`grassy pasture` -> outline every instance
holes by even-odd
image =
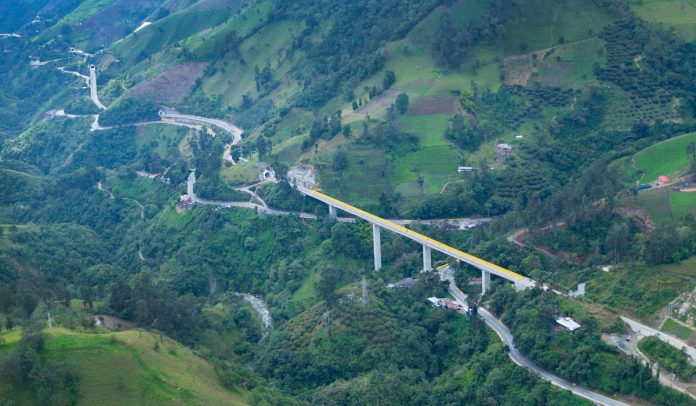
[[[61,328],[44,331],[45,347],[41,356],[57,359],[69,359],[76,364],[79,373],[80,391],[78,405],[100,404],[105,405],[139,404],[143,405],[170,404],[220,404],[241,405],[246,403],[243,392],[233,393],[225,389],[219,384],[214,368],[187,348],[168,338],[161,338],[149,332],[128,331],[103,334],[85,334]],[[15,345],[19,337],[19,328],[3,335],[7,343],[0,346],[0,352]],[[0,394],[6,389],[0,382]],[[155,342],[159,343],[159,350],[154,349]]]
[[[439,115],[421,116],[402,116],[399,122],[404,131],[418,135],[420,138],[421,146],[428,147],[444,145],[450,144],[444,137],[444,133],[447,127],[447,119],[444,115],[438,114]]]
[[[244,41],[240,47],[240,52],[244,61],[243,65],[238,55],[230,55],[216,64],[216,73],[203,79],[203,88],[206,94],[220,94],[227,106],[236,106],[240,104],[244,93],[249,93],[253,98],[258,96],[254,75],[254,69],[250,68],[255,66],[262,70],[266,65],[270,65],[273,70],[274,80],[280,80],[292,65],[293,61],[282,58],[285,49],[289,49],[292,39],[297,36],[303,27],[290,21],[284,21],[269,24],[265,26]]]
[[[164,49],[168,46],[192,36],[197,33],[220,24],[225,21],[227,14],[219,11],[203,11],[179,13],[171,15],[161,20],[156,21],[151,25],[136,33],[131,34],[123,40],[116,43],[115,50],[122,59],[130,61],[137,59],[140,54],[151,55]]]
[[[85,19],[93,15],[114,1],[115,0],[86,0],[80,4],[77,8],[63,18],[58,24],[73,24]]]
[[[696,1],[692,0],[633,0],[629,4],[639,17],[649,22],[666,23],[672,25],[696,24]]]
[[[185,127],[164,124],[162,125],[149,125],[138,128],[135,139],[136,145],[139,151],[151,150],[156,153],[161,157],[170,160],[174,160],[180,156],[178,145],[187,135],[192,130]]]
[[[685,340],[689,339],[693,332],[694,331],[670,319],[668,319],[663,326],[662,331],[666,333],[670,334],[679,338]]]
[[[377,150],[369,146],[357,145],[351,145],[350,149],[346,149],[348,161],[348,168],[341,174],[336,174],[330,167],[330,157],[327,161],[328,165],[317,166],[317,173],[322,189],[332,196],[358,206],[364,206],[377,203],[383,191],[388,192],[392,190],[392,185],[390,181],[389,158],[383,151]]]
[[[648,190],[639,192],[636,201],[639,207],[645,208],[655,223],[659,225],[672,219],[672,215],[669,197],[669,191],[666,189],[659,189],[657,190]]]
[[[241,161],[236,165],[232,165],[228,167],[224,166],[223,167],[220,172],[220,176],[223,180],[231,183],[237,185],[250,184],[259,179],[259,174],[256,165],[257,163],[254,159],[249,161]]]
[[[656,180],[659,176],[664,175],[672,177],[680,175],[683,170],[688,166],[688,159],[685,147],[691,142],[696,142],[696,132],[675,137],[656,144],[636,154],[634,159],[635,165],[643,174],[640,182],[651,182]]]
[[[395,184],[417,180],[419,174],[455,174],[459,159],[458,152],[452,147],[448,145],[437,145],[435,146],[423,147],[422,149],[408,154],[395,160],[394,171],[394,180]]]
[[[674,218],[677,219],[681,218],[688,214],[696,212],[696,193],[680,192],[676,191],[671,191],[669,196],[670,207]]]

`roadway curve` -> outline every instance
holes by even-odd
[[[233,207],[251,209],[255,210],[258,214],[263,214],[280,216],[297,215],[301,218],[311,220],[317,220],[320,218],[314,214],[299,212],[274,209],[249,201],[244,202],[236,201],[217,201],[205,199],[197,196],[194,191],[196,179],[194,170],[189,176],[187,183],[187,193],[190,197],[192,202],[196,204],[215,206],[225,208],[229,208]],[[339,217],[336,221],[352,223],[356,222],[354,217]],[[254,197],[262,201],[256,194],[250,191],[242,190],[246,188],[236,189],[252,194],[252,200]]]
[[[682,341],[670,335],[660,332],[653,328],[636,321],[623,316],[620,316],[622,320],[631,327],[632,330],[639,333],[644,336],[654,336],[666,343],[680,350],[685,348],[688,356],[692,359],[696,359],[696,349],[695,349]]]
[[[509,349],[509,356],[516,364],[527,369],[556,386],[570,391],[574,394],[601,405],[620,406],[628,406],[628,404],[606,396],[583,387],[574,385],[567,381],[539,367],[522,354],[515,346],[513,337],[509,329],[489,312],[482,307],[478,307],[478,313],[487,325],[495,331],[503,342]]]
[[[230,133],[234,137],[230,145],[235,145],[241,142],[241,137],[243,133],[242,129],[230,123],[218,119],[208,118],[192,115],[182,114],[174,112],[164,112],[160,112],[161,119],[172,119],[181,122],[190,122],[215,126],[220,128]]]
[[[628,406],[627,404],[588,389],[584,387],[574,385],[567,381],[539,367],[520,352],[516,347],[514,343],[514,338],[510,330],[499,320],[483,307],[479,306],[477,312],[487,325],[494,330],[501,340],[509,348],[509,355],[513,362],[520,366],[525,368],[554,385],[570,391],[574,394],[601,405],[618,406]],[[449,286],[448,290],[454,299],[467,310],[469,301],[467,296],[457,287],[453,272],[451,267],[447,266],[439,269],[440,277],[442,281],[449,281]]]

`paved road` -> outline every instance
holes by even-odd
[[[215,201],[202,198],[197,196],[194,191],[195,181],[196,183],[195,172],[191,172],[187,181],[187,193],[191,198],[192,202],[196,204],[216,206],[224,208],[229,208],[233,207],[251,209],[255,210],[258,214],[277,215],[285,216],[290,215],[297,215],[301,218],[311,220],[318,220],[320,218],[313,214],[301,212],[273,209],[253,202],[225,201]],[[355,223],[355,218],[349,217],[338,217],[336,221],[350,223]]]
[[[576,395],[602,405],[621,406],[628,405],[624,403],[592,391],[586,388],[573,385],[569,382],[539,367],[522,354],[516,347],[514,343],[514,339],[509,329],[499,320],[484,308],[479,306],[478,313],[485,323],[495,331],[502,341],[509,349],[509,356],[516,364],[529,370],[539,376],[543,379],[557,386],[570,391]],[[449,265],[438,269],[440,275],[440,279],[444,281],[449,281],[449,292],[456,301],[468,311],[468,297],[457,287],[453,270]]]
[[[96,67],[90,64],[89,69],[90,74],[89,79],[90,93],[90,97],[94,104],[100,109],[104,110],[107,108],[98,100],[97,85]]]
[[[222,120],[178,113],[171,113],[163,112],[160,116],[164,119],[172,119],[183,122],[188,121],[203,124],[212,125],[220,128],[230,133],[234,137],[230,145],[236,145],[241,141],[241,137],[243,133],[242,129],[232,124]]]
[[[655,367],[655,363],[638,349],[637,344],[643,337],[640,333],[634,332],[627,335],[603,335],[602,340],[611,345],[616,347],[621,351],[629,355],[636,356],[652,367],[653,373],[657,374],[658,371]],[[667,386],[686,394],[696,399],[696,395],[687,390],[689,384],[682,381],[672,373],[662,370],[659,376],[659,380],[662,385]]]
[[[73,75],[78,77],[84,80],[87,85],[89,85],[89,76],[87,76],[75,71],[71,71],[67,70],[63,67],[58,67],[57,70],[63,73]]]
[[[644,336],[656,336],[664,342],[680,350],[686,347],[686,353],[692,360],[696,360],[696,349],[679,339],[636,321],[623,316],[621,316],[621,319],[630,326],[632,330],[637,332]]]
[[[570,391],[574,394],[601,405],[620,406],[627,406],[628,404],[592,391],[586,388],[580,386],[576,386],[565,380],[539,367],[523,355],[515,346],[513,337],[509,329],[489,312],[482,307],[478,307],[478,313],[488,326],[494,329],[503,342],[509,349],[509,356],[515,363],[529,370],[539,376],[543,379],[557,386]]]

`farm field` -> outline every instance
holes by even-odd
[[[608,272],[596,271],[587,285],[587,294],[589,299],[608,305],[616,309],[623,310],[634,314],[647,322],[653,322],[652,317],[679,294],[693,289],[696,278],[696,257],[691,257],[677,263],[653,266],[637,265],[615,268]]]
[[[669,195],[670,207],[674,218],[678,219],[682,218],[688,214],[692,214],[696,213],[696,193],[686,192],[682,192],[672,191]]]
[[[672,177],[679,176],[688,164],[688,159],[686,151],[686,146],[691,142],[696,142],[696,132],[672,138],[654,145],[636,154],[634,159],[635,165],[643,174],[640,180],[642,184],[655,181],[659,176],[664,175]]]

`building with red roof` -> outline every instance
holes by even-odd
[[[658,181],[661,183],[666,184],[671,182],[670,178],[669,178],[666,176],[663,175],[658,177]]]

